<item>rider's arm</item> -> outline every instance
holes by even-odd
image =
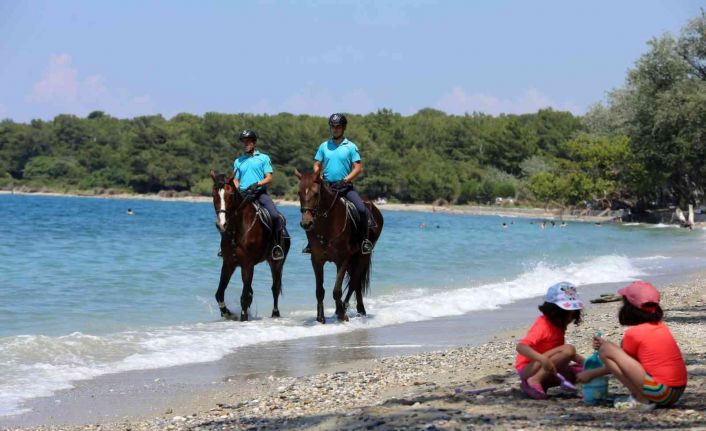
[[[362,167],[362,162],[359,161],[354,163],[351,172],[342,180],[345,182],[350,183],[361,174],[363,168]]]
[[[257,184],[257,186],[261,187],[271,183],[273,179],[272,173],[266,173],[264,179],[260,180]]]
[[[236,178],[234,178],[233,181],[235,188],[239,190],[240,186],[240,183],[238,179]]]
[[[313,172],[315,176],[316,176],[320,175],[321,171],[321,162],[315,159],[313,167]]]

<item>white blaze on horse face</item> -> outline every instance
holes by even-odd
[[[217,221],[218,225],[221,230],[225,229],[226,218],[225,214],[226,213],[221,211],[217,213]],[[225,210],[225,198],[224,200],[225,190],[223,189],[219,189],[218,194],[220,198],[220,208],[221,210]]]

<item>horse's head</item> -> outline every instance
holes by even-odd
[[[238,193],[233,182],[233,177],[228,177],[224,174],[217,174],[213,171],[209,174],[213,180],[212,196],[216,215],[216,226],[221,233],[225,232],[227,228],[228,218],[234,211],[237,205],[236,200]]]
[[[295,174],[299,180],[299,189],[298,193],[300,201],[300,208],[302,215],[300,225],[305,231],[309,231],[313,228],[314,220],[316,216],[317,209],[320,202],[320,195],[325,190],[321,180],[320,176],[313,173],[300,173],[295,169]]]

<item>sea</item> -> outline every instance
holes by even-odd
[[[299,253],[307,240],[300,226],[298,206],[281,206],[293,243],[285,265],[279,319],[270,318],[272,307],[271,278],[266,263],[255,267],[254,298],[249,323],[222,320],[214,296],[219,280],[221,262],[213,205],[209,202],[186,202],[0,194],[0,418],[28,412],[28,402],[107,375],[138,370],[152,370],[217,361],[251,346],[278,342],[305,343],[313,337],[329,337],[384,328],[390,334],[406,324],[460,316],[488,315],[531,299],[538,305],[549,284],[565,280],[578,285],[579,292],[590,291],[590,286],[629,282],[638,279],[679,278],[706,268],[706,230],[692,231],[665,225],[569,223],[565,227],[538,219],[387,210],[383,206],[384,230],[373,254],[371,289],[365,300],[368,316],[351,315],[351,321],[339,324],[333,316],[333,266],[328,264],[325,275],[327,325],[317,324],[314,279],[309,256]],[[242,283],[238,269],[226,292],[226,304],[237,314]]]

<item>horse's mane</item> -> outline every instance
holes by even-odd
[[[223,188],[224,186],[232,181],[226,174],[216,174],[215,180],[215,184],[219,187],[217,188]]]

